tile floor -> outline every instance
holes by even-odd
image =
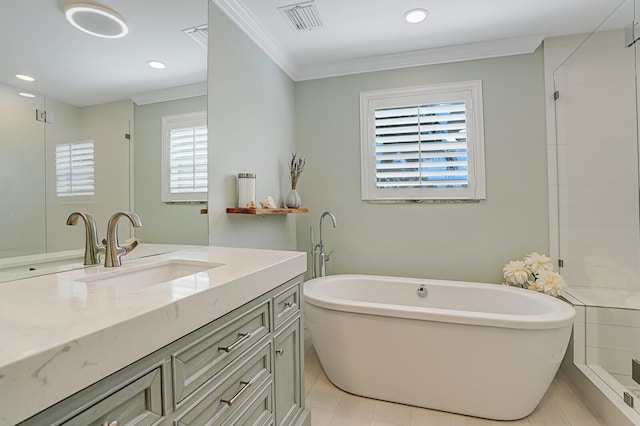
[[[476,425],[494,426],[501,425],[552,426],[558,425],[589,426],[604,425],[586,406],[561,372],[559,372],[541,403],[531,415],[524,419],[511,422],[493,421],[364,398],[347,393],[334,386],[328,379],[321,367],[310,337],[307,331],[305,335],[305,377],[306,405],[311,410],[312,426],[421,426],[432,425],[443,426]]]

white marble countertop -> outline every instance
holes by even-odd
[[[306,254],[300,252],[214,247],[202,247],[155,256],[131,260],[119,268],[91,267],[4,283],[0,284],[0,425],[12,425],[23,420],[57,402],[263,294],[306,270]],[[127,269],[167,261],[172,259],[198,260],[224,264],[219,267],[178,279],[142,288],[129,288],[122,286],[109,286],[83,281],[104,273],[121,273]]]

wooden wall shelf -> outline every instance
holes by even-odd
[[[227,208],[226,211],[229,214],[235,214],[258,215],[276,215],[291,214],[308,213],[309,210],[305,208],[292,209],[288,208],[262,209],[263,208]]]

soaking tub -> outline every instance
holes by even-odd
[[[358,275],[337,275],[314,279],[305,283],[304,290],[306,319],[318,357],[328,377],[337,387],[357,395],[416,406],[497,420],[515,420],[529,415],[540,402],[556,373],[567,347],[575,311],[572,306],[558,299],[531,291],[492,284]]]

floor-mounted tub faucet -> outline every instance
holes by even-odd
[[[79,217],[83,220],[85,227],[85,242],[84,265],[92,265],[99,264],[99,254],[105,253],[105,247],[98,243],[97,229],[95,221],[92,215],[88,212],[73,212],[68,217],[66,224],[69,225],[76,225]]]
[[[125,246],[120,246],[118,240],[118,220],[123,217],[127,217],[134,227],[142,227],[142,222],[137,214],[130,212],[117,212],[109,220],[107,230],[106,246],[105,267],[117,267],[121,266],[121,257],[127,254],[137,247],[139,240],[135,239]]]
[[[328,211],[326,211],[321,214],[319,229],[320,237],[319,243],[316,245],[313,240],[313,228],[311,228],[311,245],[312,267],[312,278],[321,277],[326,275],[326,264],[330,259],[333,249],[329,254],[325,254],[324,250],[323,235],[323,219],[327,216],[331,219],[333,227],[337,228],[337,223],[335,215]],[[316,260],[316,255],[319,255],[319,276],[318,274]]]

